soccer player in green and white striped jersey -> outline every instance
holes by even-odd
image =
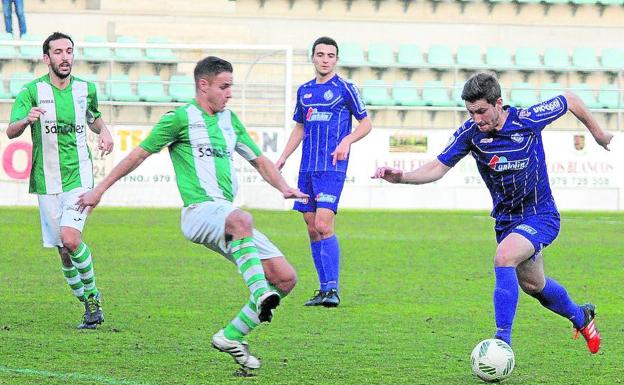
[[[43,59],[49,69],[49,73],[23,86],[14,103],[7,132],[9,138],[19,137],[30,125],[33,145],[29,192],[38,195],[44,247],[57,247],[61,257],[63,274],[74,294],[85,306],[84,319],[78,328],[95,329],[104,319],[100,304],[100,294],[95,283],[95,277],[90,249],[82,240],[81,236],[88,213],[76,211],[76,202],[79,195],[93,188],[93,173],[92,156],[86,141],[86,127],[99,134],[98,149],[108,155],[113,149],[113,140],[99,112],[95,85],[71,75],[74,55],[74,45],[70,36],[56,31],[43,42]]]
[[[208,57],[196,63],[195,72],[196,96],[194,101],[164,115],[144,141],[127,156],[91,191],[83,195],[78,202],[79,210],[97,206],[104,192],[118,180],[136,168],[149,156],[167,146],[175,170],[178,188],[184,203],[181,221],[182,233],[192,242],[202,244],[224,256],[236,265],[250,291],[250,298],[239,313],[228,325],[213,336],[212,343],[215,348],[228,353],[245,369],[260,368],[260,361],[249,353],[244,337],[261,322],[270,322],[273,309],[279,305],[280,299],[289,293],[296,283],[296,273],[281,252],[261,233],[253,228],[253,222],[250,214],[231,205],[238,189],[232,157],[235,150],[254,166],[265,180],[282,193],[284,197],[307,199],[307,195],[287,184],[273,163],[263,155],[235,114],[225,107],[232,93],[233,71],[230,63],[216,57]]]

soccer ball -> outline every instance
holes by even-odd
[[[486,339],[477,344],[471,354],[471,362],[473,373],[482,380],[486,382],[499,382],[509,377],[513,370],[515,363],[514,353],[509,345],[503,341],[498,339]]]

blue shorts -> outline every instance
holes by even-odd
[[[309,195],[310,198],[306,204],[299,201],[295,202],[293,209],[302,212],[314,212],[319,208],[331,209],[336,214],[340,197],[344,184],[346,174],[341,172],[325,171],[316,171],[314,172],[305,172],[299,174],[298,186],[299,190]]]
[[[495,227],[497,244],[511,233],[516,233],[523,236],[533,244],[535,251],[533,257],[539,254],[541,250],[552,243],[556,238],[560,229],[560,217],[558,213],[548,213],[529,216],[516,221],[497,221]]]

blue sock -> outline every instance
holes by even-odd
[[[320,285],[320,291],[327,291],[327,280],[324,267],[322,262],[321,251],[321,241],[315,241],[310,243],[312,254],[312,256],[317,273]]]
[[[518,289],[518,282],[516,274],[515,267],[495,267],[495,274],[496,280],[493,298],[494,300],[494,307],[496,327],[497,327],[496,337],[511,345],[512,326],[517,306],[519,294]]]
[[[335,289],[338,290],[340,255],[339,244],[335,234],[332,237],[321,240],[321,259],[324,267],[327,280],[327,290]]]
[[[573,302],[569,296],[565,288],[553,279],[547,277],[544,289],[539,293],[531,295],[535,298],[546,308],[570,320],[576,328],[581,328],[584,324],[585,320],[585,316],[582,308]]]

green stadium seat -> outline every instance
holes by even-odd
[[[586,4],[593,5],[598,3],[598,0],[571,0],[569,1],[573,4],[580,5]]]
[[[88,62],[102,62],[110,60],[113,57],[111,49],[106,47],[83,47],[82,52],[81,59]],[[106,37],[102,36],[95,36],[91,35],[85,37],[85,42],[90,43],[106,43],[107,41]]]
[[[97,75],[95,74],[83,74],[79,75],[76,75],[77,77],[87,81],[92,82],[96,85],[97,95],[98,101],[105,101],[109,100],[109,95],[102,91],[102,88],[101,83],[98,79]]]
[[[528,107],[538,103],[538,99],[536,91],[533,85],[526,82],[518,82],[512,84],[512,88],[510,94],[510,98],[509,100],[511,104],[517,107]]]
[[[521,70],[528,70],[539,69],[543,67],[540,60],[540,56],[536,48],[530,47],[518,47],[515,52],[515,63],[517,67]]]
[[[426,64],[423,55],[421,47],[417,45],[411,44],[402,44],[399,48],[397,59],[399,65],[403,67],[421,67]]]
[[[487,66],[497,69],[502,69],[509,68],[513,67],[512,57],[509,51],[506,47],[497,46],[487,48],[486,57],[486,62]]]
[[[601,61],[602,68],[605,70],[618,71],[624,70],[624,49],[616,48],[606,48],[602,50]]]
[[[383,80],[366,80],[363,85],[362,96],[364,103],[368,105],[391,106],[396,104],[393,99],[389,97],[387,86]]]
[[[465,102],[461,97],[465,83],[466,82],[458,82],[454,85],[453,90],[453,92],[452,99],[457,106],[465,107]]]
[[[383,43],[373,43],[368,46],[368,62],[371,67],[381,67],[383,68],[393,66],[396,64],[393,51],[391,47],[387,44]]]
[[[427,55],[427,63],[435,69],[442,67],[450,67],[455,64],[451,50],[449,46],[443,45],[433,45],[429,47]]]
[[[415,85],[413,81],[397,81],[393,83],[392,94],[392,98],[397,105],[406,106],[423,106],[426,104],[419,95],[418,90]]]
[[[193,100],[195,96],[195,87],[194,78],[190,76],[180,75],[173,75],[170,80],[169,93],[174,101],[179,102],[189,102]]]
[[[598,108],[602,107],[598,104],[593,91],[587,83],[577,83],[570,87],[571,91],[575,93],[585,104],[589,108]]]
[[[143,61],[145,58],[142,52],[141,48],[118,47],[114,49],[114,56],[116,60],[120,62],[127,63]],[[137,38],[126,36],[121,36],[116,39],[117,43],[128,44],[137,44],[138,42]]]
[[[364,54],[360,45],[356,43],[343,43],[339,45],[339,58],[338,65],[345,67],[356,67],[365,66],[368,64],[364,58]]]
[[[541,90],[540,95],[540,101],[545,101],[553,98],[557,96],[561,95],[566,91],[562,84],[555,82],[551,83],[545,83],[541,85],[540,90]]]
[[[9,83],[9,92],[12,97],[16,97],[21,90],[25,84],[35,79],[34,73],[15,73],[11,75]]]
[[[460,45],[457,50],[457,65],[464,68],[479,68],[484,66],[484,64],[481,53],[480,47],[476,45]]]
[[[555,47],[545,48],[544,55],[544,65],[545,69],[560,72],[565,71],[570,69],[570,63],[568,55],[564,48]]]
[[[139,97],[142,101],[153,102],[172,102],[172,97],[166,93],[164,88],[164,84],[160,76],[143,75],[139,77],[139,82],[137,86],[137,93]]]
[[[599,4],[606,5],[624,5],[624,0],[597,0],[598,5]]]
[[[40,61],[43,55],[42,48],[43,41],[46,39],[42,35],[32,34],[27,33],[20,37],[22,41],[35,42],[40,43],[36,45],[20,45],[20,58],[33,61]]]
[[[612,84],[601,85],[598,95],[598,105],[603,108],[616,109],[624,107],[624,103],[622,101],[622,91],[618,90],[617,86]]]
[[[0,99],[11,99],[14,97],[13,96],[6,87],[3,79],[0,79]]]
[[[134,93],[132,89],[132,85],[128,75],[114,75],[109,78],[107,85],[107,94],[109,94],[112,100],[116,101],[129,102],[137,102],[140,100],[139,96]]]
[[[170,42],[164,37],[148,37],[147,40],[148,45],[145,50],[145,56],[148,61],[167,64],[172,63],[176,63],[178,59],[171,48],[153,48],[149,47],[149,44],[166,44]]]
[[[17,51],[15,46],[2,43],[6,42],[13,41],[13,36],[9,33],[0,33],[0,59],[7,60],[11,60],[17,57]]]
[[[422,95],[425,103],[430,106],[455,106],[456,104],[454,101],[450,100],[449,95],[448,88],[440,81],[434,81],[430,80],[425,82]]]
[[[594,49],[589,47],[578,47],[574,49],[572,57],[572,64],[574,68],[578,71],[587,70],[592,70],[599,69],[600,66]]]

